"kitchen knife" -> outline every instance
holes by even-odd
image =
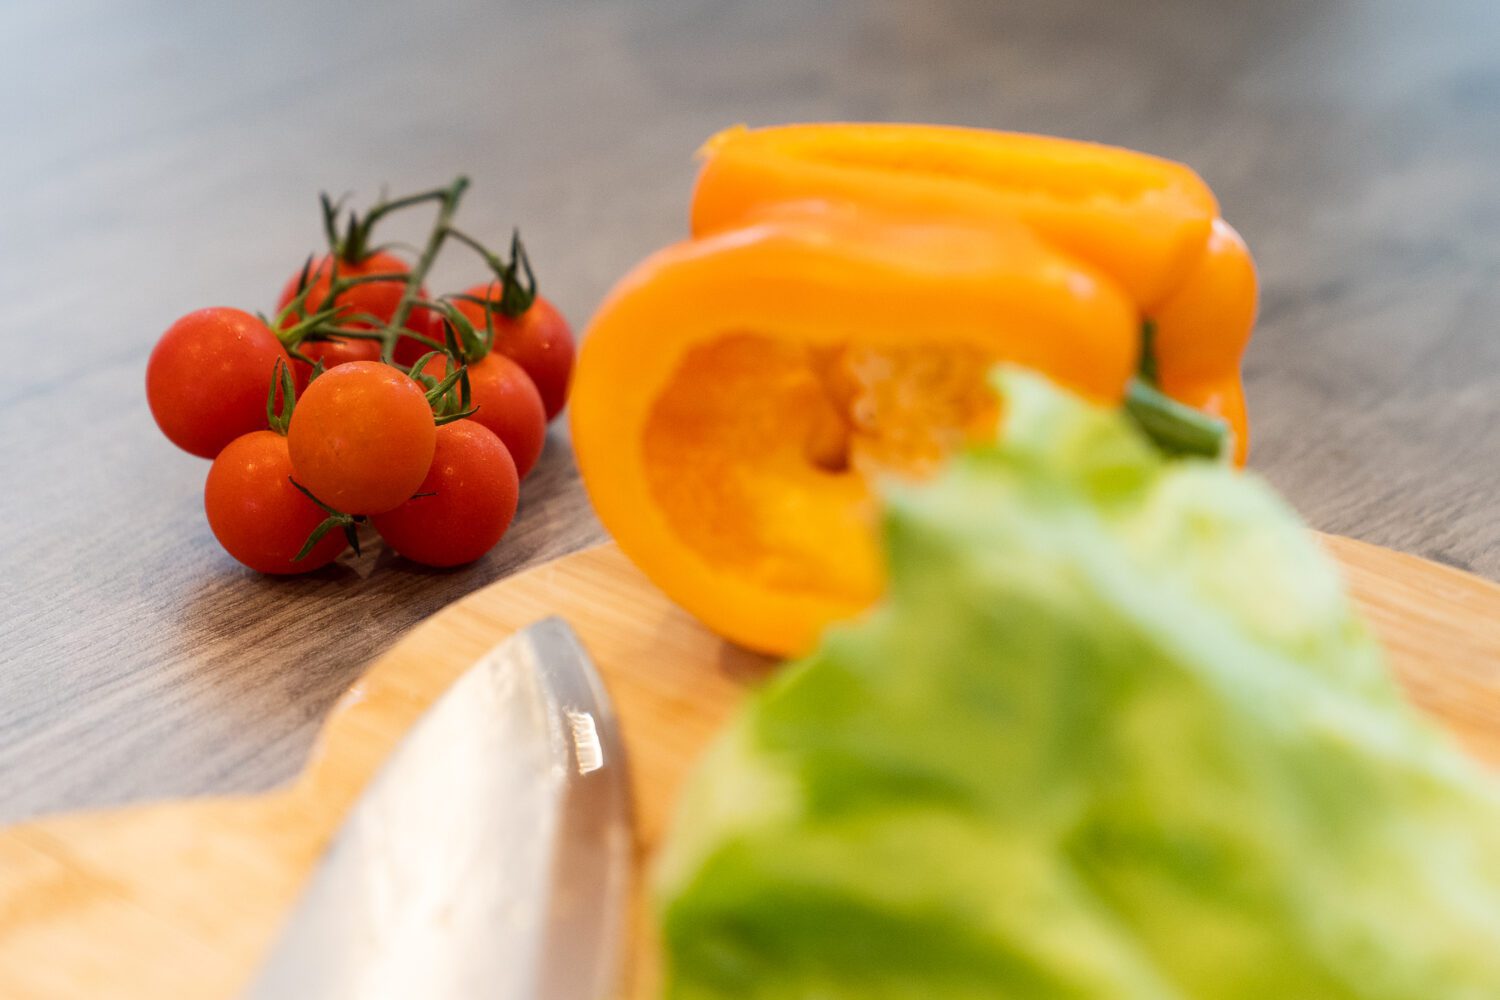
[[[550,618],[512,635],[461,676],[415,724],[355,804],[312,876],[248,995],[253,1000],[300,998],[501,998],[519,1000],[594,1000],[615,992],[626,917],[631,848],[628,784],[617,726],[605,690],[572,629],[560,619]]]

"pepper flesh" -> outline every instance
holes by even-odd
[[[1090,263],[1119,283],[1157,328],[1154,351],[1161,389],[1172,398],[1225,419],[1235,438],[1235,462],[1245,464],[1249,433],[1239,364],[1254,321],[1257,277],[1244,241],[1218,216],[1218,204],[1202,180],[1187,166],[1137,152],[1059,138],[932,125],[825,123],[725,130],[706,142],[692,206],[693,231],[700,234],[729,229],[772,203],[809,199],[865,205],[924,218],[957,218],[1005,227],[1018,219],[1059,250]]]
[[[747,218],[745,227],[682,243],[650,257],[618,284],[585,335],[570,410],[578,466],[599,517],[638,566],[667,593],[720,634],[751,648],[782,655],[806,650],[825,625],[867,607],[883,585],[874,546],[871,477],[921,477],[961,443],[994,433],[996,405],[983,382],[990,365],[1003,359],[1032,367],[1100,402],[1118,401],[1138,361],[1138,311],[1112,281],[1051,249],[1014,220],[983,225],[895,218],[871,210],[784,204]]]

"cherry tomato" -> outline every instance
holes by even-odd
[[[524,478],[534,466],[544,446],[547,420],[539,393],[529,377],[514,361],[502,355],[491,353],[468,368],[471,392],[470,403],[477,411],[469,418],[487,428],[499,438],[511,455],[519,476]],[[435,356],[423,365],[421,372],[440,380],[447,372],[447,357]]]
[[[321,361],[325,370],[354,361],[379,361],[382,347],[378,341],[347,338],[333,338],[326,341],[303,342],[299,351],[316,362]],[[299,359],[293,359],[292,363],[297,390],[299,394],[305,389],[312,375],[313,366]]]
[[[346,547],[345,535],[337,528],[325,535],[302,560],[292,561],[311,533],[327,515],[291,484],[292,468],[286,438],[266,429],[239,436],[221,451],[209,471],[205,487],[205,507],[209,524],[218,541],[232,557],[252,569],[269,574],[292,574],[312,571],[333,561]]]
[[[388,544],[404,557],[429,566],[448,567],[471,562],[484,555],[501,539],[513,519],[518,503],[519,479],[509,453],[496,434],[466,418],[439,427],[432,465],[416,496],[390,511],[371,518],[375,527]]]
[[[399,370],[379,362],[356,361],[333,368],[310,384],[294,409],[287,436],[290,454],[297,481],[333,508],[349,514],[376,514],[395,508],[416,492],[431,463],[436,433],[433,414],[421,386]]]
[[[272,331],[256,317],[235,308],[217,307],[192,312],[175,322],[159,340],[148,361],[146,376],[147,399],[152,415],[167,438],[186,451],[205,458],[214,458],[225,446],[245,433],[266,428],[266,398],[276,362],[291,363],[287,353]]]
[[[394,280],[357,285],[342,292],[336,303],[350,315],[367,312],[385,323],[393,316],[405,289],[405,281]],[[357,262],[339,261],[340,278],[389,273],[406,274],[410,269],[402,259],[388,252],[377,251]],[[331,280],[331,258],[325,256],[315,263],[310,275],[311,290],[305,303],[307,312],[317,312],[323,305]],[[283,309],[297,294],[300,271],[288,280],[278,300],[277,309]],[[369,328],[368,322],[350,320],[348,325]]]
[[[538,296],[528,310],[519,317],[509,319],[496,311],[493,316],[495,335],[494,350],[516,361],[533,380],[544,403],[546,416],[549,421],[557,415],[565,405],[574,362],[575,346],[573,335],[566,321],[546,299]],[[476,303],[459,300],[454,303],[479,330],[485,330],[485,307]],[[464,294],[494,302],[500,301],[502,288],[499,281],[469,288]]]
[[[339,294],[337,303],[350,318],[366,312],[385,324],[394,315],[405,289],[405,281],[391,280],[357,285]],[[357,360],[377,360],[381,354],[378,342],[344,339],[305,344],[301,352],[316,360],[322,358],[325,369]],[[388,252],[377,251],[356,263],[340,261],[339,277],[409,272],[409,267],[402,259]],[[323,306],[331,280],[330,258],[326,256],[317,261],[310,275],[311,290],[305,303],[307,312],[314,312]],[[427,335],[432,323],[430,310],[414,306],[403,327]],[[278,310],[283,308],[297,295],[300,272],[291,276],[278,299]],[[295,370],[299,390],[305,387],[312,367],[298,360]],[[372,329],[376,325],[368,321],[351,318],[340,322],[353,328]],[[402,337],[397,344],[421,347],[411,360],[431,349]],[[296,322],[293,316],[286,323]],[[425,288],[419,292],[426,297]]]

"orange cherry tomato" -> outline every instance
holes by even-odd
[[[329,506],[348,514],[375,514],[390,510],[410,498],[426,475],[433,456],[436,434],[433,414],[422,387],[398,369],[379,362],[355,361],[329,370],[309,385],[293,412],[287,437],[292,465],[298,482]]]

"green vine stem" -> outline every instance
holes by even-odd
[[[503,260],[474,238],[450,226],[448,235],[472,249],[483,258],[501,285],[501,296],[498,302],[487,298],[481,301],[467,296],[462,298],[484,305],[487,314],[498,310],[504,317],[517,318],[531,308],[538,294],[535,275],[517,229],[513,229],[509,263]],[[525,281],[520,280],[524,272]]]
[[[316,273],[310,257],[299,279],[298,293],[279,314],[278,324],[299,313],[305,321],[279,335],[290,352],[305,340],[325,340],[336,337],[380,341],[382,361],[393,365],[396,342],[403,336],[440,351],[446,347],[425,335],[406,329],[404,324],[418,305],[442,312],[444,305],[425,299],[420,290],[447,237],[453,233],[452,221],[470,180],[460,175],[448,186],[394,199],[383,196],[362,215],[351,210],[343,234],[339,232],[345,197],[333,201],[326,193],[319,197],[330,250],[329,283],[320,306],[334,304],[344,292],[364,284],[399,281],[403,286],[402,294],[388,322],[366,313],[352,313],[334,305],[319,312],[316,321],[306,315],[306,305]],[[393,212],[434,201],[440,204],[435,221],[412,269],[406,272],[386,272],[345,277],[339,273],[341,264],[357,264],[373,252],[370,241],[375,224]],[[350,323],[369,323],[369,329],[355,329]],[[483,250],[489,260],[495,256]]]
[[[339,277],[337,260],[332,265],[330,283],[317,311],[308,313],[307,302],[312,290],[311,269],[313,261],[310,256],[299,275],[297,293],[277,313],[274,320],[262,319],[289,352],[303,360],[308,360],[296,351],[305,340],[328,340],[330,324],[335,320],[358,321],[367,314],[342,315],[345,308],[335,304],[339,296],[349,289],[360,285],[382,281],[405,281],[406,273],[394,272],[346,277]],[[366,320],[377,329],[383,323],[378,317],[368,316]]]
[[[443,192],[440,210],[427,242],[416,264],[408,275],[402,296],[385,330],[387,336],[383,346],[382,359],[391,364],[396,342],[412,309],[421,298],[420,289],[438,254],[449,232],[450,225],[459,203],[469,184],[468,177],[460,176]]]
[[[357,557],[362,553],[356,527],[366,520],[363,516],[346,514],[333,508],[318,498],[304,486],[289,476],[288,482],[328,515],[325,519],[314,528],[297,554],[293,556],[293,561],[299,561],[306,557],[318,543],[334,528],[342,528],[349,545]]]
[[[486,328],[484,334],[480,333],[466,315],[449,301],[443,301],[435,307],[444,320],[444,343],[438,346],[458,362],[466,364],[476,364],[489,354],[493,345],[495,331],[491,314],[486,310]],[[470,296],[455,296],[454,298],[469,300]]]
[[[290,366],[278,358],[275,362],[267,394],[266,409],[267,424],[269,429],[283,436],[287,433],[295,404],[295,385]]]
[[[431,352],[417,361],[412,367],[413,377],[419,377],[425,388],[431,380],[425,396],[435,415],[435,423],[439,426],[470,416],[478,410],[471,405],[471,391],[467,364],[459,364],[455,369],[451,352]],[[449,359],[445,376],[439,380],[427,376],[422,370],[431,359],[446,355]],[[458,391],[455,399],[454,392],[456,387]]]
[[[507,270],[507,264],[497,255],[475,238],[456,228],[449,226],[448,235],[476,252],[486,263],[488,267],[498,275]]]
[[[338,233],[338,216],[346,199],[342,197],[336,201],[331,200],[326,193],[319,196],[331,255],[335,260],[356,266],[380,248],[370,246],[370,237],[376,224],[384,217],[394,212],[432,201],[441,201],[449,195],[451,188],[440,188],[389,200],[384,195],[362,216],[351,210],[343,236]]]

